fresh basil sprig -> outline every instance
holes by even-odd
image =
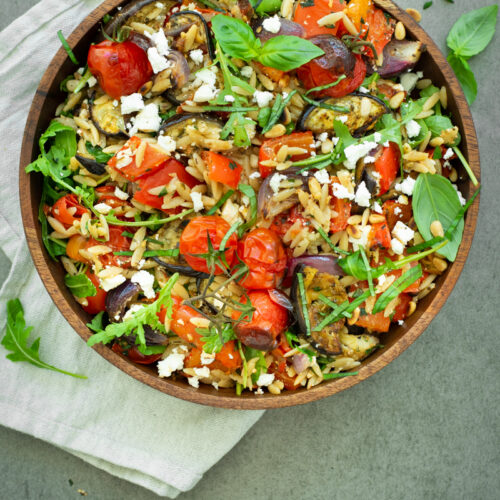
[[[450,31],[447,38],[447,44],[451,51],[447,58],[458,79],[461,84],[468,102],[471,105],[474,101],[477,95],[477,83],[473,73],[467,61],[484,50],[490,42],[495,32],[498,9],[498,5],[493,5],[474,10],[462,15],[454,25]]]
[[[275,68],[284,71],[290,71],[325,53],[311,42],[300,37],[284,35],[275,36],[262,44],[247,24],[238,19],[220,14],[212,18],[212,27],[215,37],[223,52],[232,57],[242,59],[246,61],[256,60],[266,66]]]

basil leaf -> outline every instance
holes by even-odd
[[[462,207],[457,193],[449,180],[442,176],[435,174],[420,174],[417,179],[413,193],[412,206],[415,222],[421,235],[426,241],[431,240],[433,236],[430,230],[430,226],[433,221],[439,220],[441,223],[445,232],[453,222]],[[449,243],[438,252],[452,262],[455,260],[462,237],[464,222],[462,218],[454,232],[450,237]]]
[[[386,306],[402,292],[422,276],[422,269],[419,263],[417,266],[411,268],[392,283],[380,296],[377,300],[371,314],[376,314],[384,310]]]
[[[75,297],[83,298],[91,296],[95,296],[97,292],[96,288],[92,282],[87,275],[83,274],[71,275],[67,274],[64,279],[66,285]]]
[[[461,85],[469,105],[473,103],[477,95],[477,83],[474,75],[468,63],[465,58],[458,56],[453,52],[449,54],[447,59]]]
[[[495,32],[496,21],[498,10],[498,5],[489,6],[474,10],[462,15],[454,25],[450,31],[447,38],[447,44],[450,49],[454,51],[456,55],[468,58],[477,54],[484,50],[491,40]]]
[[[255,12],[261,17],[267,14],[273,14],[279,10],[282,4],[282,0],[261,0],[255,9]]]
[[[248,61],[257,58],[261,45],[260,40],[256,38],[250,26],[238,19],[220,14],[212,17],[212,29],[216,39],[223,51],[230,56]]]
[[[424,119],[425,123],[428,128],[432,133],[432,137],[440,136],[443,131],[452,128],[453,124],[449,117],[440,115],[433,115]],[[460,143],[461,137],[459,133],[456,140],[455,146]]]
[[[284,71],[289,71],[303,65],[311,60],[324,54],[323,50],[318,47],[309,41],[295,36],[280,35],[268,40],[263,46],[256,57],[258,61],[266,66],[272,67]]]

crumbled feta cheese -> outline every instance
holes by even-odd
[[[217,94],[217,89],[212,85],[206,84],[202,84],[196,91],[193,97],[193,102],[204,102],[209,101],[215,98]]]
[[[266,387],[270,385],[274,380],[275,377],[274,374],[265,373],[261,373],[257,381],[257,385],[260,387],[264,386]]]
[[[456,191],[460,202],[463,207],[466,203],[466,199],[463,196],[461,192],[459,191],[457,186],[454,184],[452,184],[452,185]]]
[[[267,31],[275,34],[279,32],[281,28],[281,24],[280,20],[277,15],[275,15],[272,17],[265,18],[262,24],[263,28]]]
[[[358,160],[366,155],[373,149],[377,147],[377,143],[369,141],[358,144],[353,144],[345,148],[344,152],[346,156],[346,160],[344,163],[345,166],[351,170],[355,168]]]
[[[449,160],[454,154],[454,152],[452,148],[448,148],[444,154],[443,157],[444,160]]]
[[[151,104],[146,105],[142,111],[136,116],[134,121],[133,126],[130,131],[130,135],[133,135],[139,130],[147,132],[151,132],[158,131],[160,127],[162,119],[159,115],[159,110],[158,105],[154,103],[149,103]]]
[[[384,284],[387,279],[385,275],[381,275],[381,277],[380,275],[377,281],[378,285],[381,286]]]
[[[365,182],[363,180],[359,185],[355,195],[355,199],[354,199],[356,204],[363,207],[369,207],[370,205],[371,194],[370,193],[366,186]]]
[[[212,363],[215,359],[215,353],[208,353],[202,350],[201,354],[200,359],[202,365],[208,365]]]
[[[263,392],[262,388],[259,387],[254,393],[254,394],[258,395],[262,395],[264,394],[264,390]]]
[[[409,196],[411,196],[413,192],[416,182],[413,178],[409,177],[407,177],[400,183],[396,183],[395,188],[396,190],[401,192]]]
[[[341,184],[337,183],[333,183],[332,186],[332,190],[333,196],[334,196],[338,199],[346,199],[353,200],[354,198],[354,194],[350,193],[348,189],[346,188]]]
[[[249,175],[250,180],[251,179],[256,179],[261,177],[261,176],[260,172],[257,171],[252,173]]]
[[[112,103],[113,107],[118,107],[119,103],[119,101],[115,99]]]
[[[145,106],[142,95],[138,93],[134,93],[127,96],[123,96],[120,98],[121,104],[121,112],[123,115],[132,113],[143,110]]]
[[[344,115],[342,115],[336,118],[336,119],[342,123],[346,123],[348,119],[348,116]]]
[[[356,251],[358,250],[360,245],[361,246],[366,247],[368,243],[368,240],[371,229],[371,225],[367,225],[360,228],[361,233],[361,237],[357,239],[350,236],[349,237],[348,241],[353,245],[353,249]]]
[[[198,212],[204,209],[204,205],[202,201],[202,197],[201,193],[193,191],[190,194],[191,199],[193,203],[193,209],[197,212]]]
[[[394,253],[398,255],[402,255],[404,250],[404,246],[398,239],[394,238],[391,241],[391,248]]]
[[[400,215],[398,214],[402,213],[402,211],[400,207],[398,206],[397,205],[394,209],[394,214],[396,215]]]
[[[202,378],[208,378],[210,375],[210,371],[208,367],[205,366],[201,368],[194,368],[193,370],[195,374],[196,375],[188,377],[188,381],[190,385],[196,388],[200,387],[199,386],[199,380]]]
[[[382,140],[382,136],[379,132],[375,132],[374,135],[374,142],[378,143]]]
[[[397,321],[398,325],[402,326],[404,324],[404,320],[399,320]]]
[[[155,297],[155,292],[153,288],[154,276],[145,270],[141,270],[136,272],[131,278],[131,281],[138,284],[141,288],[146,298],[151,299]]]
[[[169,50],[169,44],[164,32],[162,28],[159,31],[150,35],[148,33],[147,35],[152,41],[156,47],[157,51],[160,56],[164,56],[168,54]]]
[[[170,66],[170,62],[163,56],[159,54],[157,47],[150,47],[147,51],[148,59],[155,74],[159,73],[166,69]]]
[[[171,136],[165,135],[159,135],[157,139],[158,146],[162,149],[167,153],[171,153],[176,150],[176,142]]]
[[[322,170],[317,170],[314,174],[314,176],[319,183],[322,184],[328,184],[330,181],[330,177],[327,170],[325,169],[320,169]]]
[[[242,76],[246,78],[250,78],[252,76],[253,72],[253,68],[250,66],[245,66],[241,68],[240,72]]]
[[[121,200],[127,200],[129,196],[126,192],[122,191],[117,185],[115,188],[114,195]]]
[[[367,87],[360,86],[358,90],[359,92],[364,93],[369,93],[369,89],[365,88]]]
[[[191,50],[189,54],[192,61],[197,64],[202,64],[204,59],[203,52],[201,49],[194,49],[196,50]]]
[[[118,275],[107,278],[100,279],[100,285],[103,290],[107,292],[108,291],[117,287],[123,283],[126,279],[124,275],[118,274]]]
[[[235,97],[231,95],[225,95],[224,97],[224,101],[226,102],[230,102],[230,103],[235,101]]]
[[[340,139],[339,137],[332,137],[331,140],[332,141],[334,146],[336,146]]]
[[[366,164],[373,163],[376,161],[375,157],[371,156],[366,156],[364,159],[364,163]]]
[[[383,144],[384,147],[388,147],[390,146],[390,142],[389,141],[385,141]]]
[[[281,181],[287,179],[287,176],[282,174],[276,173],[275,173],[271,179],[269,185],[275,194],[276,193],[277,193],[279,189]]]
[[[373,211],[377,213],[382,214],[383,212],[382,208],[379,203],[375,202],[373,202],[371,207]]]
[[[273,94],[271,92],[267,91],[256,91],[253,96],[253,100],[257,103],[260,108],[264,107],[268,106],[268,105],[273,98]]]
[[[199,71],[196,74],[195,86],[198,86],[202,84],[206,84],[211,86],[215,86],[216,80],[216,75],[208,68],[204,68]]]
[[[95,210],[104,215],[108,214],[112,209],[113,208],[109,205],[105,203],[99,203],[94,206]]]
[[[405,246],[409,241],[413,239],[414,235],[415,234],[413,230],[401,221],[397,221],[392,231],[392,235],[400,241]]]
[[[415,120],[411,120],[406,124],[406,128],[407,134],[409,138],[417,137],[420,133],[421,127]]]
[[[325,142],[328,138],[328,133],[326,132],[322,132],[324,133],[319,134],[317,138],[319,142]]]
[[[124,321],[131,318],[135,313],[136,312],[144,308],[144,305],[142,304],[132,304],[123,317],[123,321]],[[115,316],[115,319],[119,320],[119,316],[117,319]]]
[[[97,79],[93,76],[91,76],[87,81],[87,83],[90,88],[94,87],[97,83]]]
[[[288,92],[284,91],[283,90],[282,95],[283,99],[286,99],[288,96],[289,95]]]
[[[176,348],[164,359],[158,362],[157,365],[158,373],[160,377],[170,377],[173,372],[178,371],[183,369],[184,365],[184,360],[187,354],[187,349],[182,345],[181,348]]]
[[[161,9],[164,8],[164,4],[163,4],[160,2],[156,2],[155,5],[156,7]]]

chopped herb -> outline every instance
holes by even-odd
[[[66,274],[64,280],[66,285],[69,289],[73,295],[79,298],[83,298],[96,295],[97,291],[95,286],[86,274],[80,274],[74,275]]]
[[[206,212],[207,215],[214,215],[219,208],[233,195],[235,191],[233,190],[228,190],[218,201],[213,207]]]
[[[428,1],[424,3],[423,8],[425,10],[431,7],[433,3],[433,1],[431,0],[432,1]]]
[[[64,36],[61,30],[60,29],[57,33],[63,47],[67,53],[71,61],[76,65],[80,64],[79,63],[74,54],[72,50]]]
[[[306,96],[313,92],[317,92],[330,88],[339,84],[342,80],[346,78],[346,75],[341,75],[336,81],[328,84],[312,88],[305,92]]]
[[[155,257],[165,256],[170,257],[177,257],[179,254],[179,249],[171,249],[149,250],[144,252],[143,255],[144,258]],[[122,256],[132,256],[134,252],[132,251],[117,251],[112,253],[113,255]]]
[[[323,374],[323,379],[326,380],[339,378],[351,376],[360,374],[358,373],[360,372],[343,372],[339,373],[333,373]]]
[[[263,135],[270,130],[277,122],[280,118],[284,110],[291,100],[292,98],[297,92],[296,90],[292,90],[287,96],[286,98],[282,98],[281,94],[277,95],[274,103],[270,113],[269,119],[262,131]]]
[[[342,254],[349,254],[349,252],[341,249],[333,244],[330,239],[328,235],[323,229],[321,226],[318,226],[316,230],[322,237],[334,252]]]
[[[300,298],[302,313],[304,317],[304,321],[306,326],[306,332],[307,336],[311,336],[311,329],[309,315],[307,306],[307,302],[305,290],[303,274],[301,273],[297,273],[297,277],[298,281]]]
[[[169,217],[160,219],[140,220],[136,220],[135,222],[123,221],[117,218],[113,215],[112,211],[105,217],[108,223],[111,224],[122,226],[136,227],[137,226],[149,226],[162,225],[171,221],[182,218],[187,215],[188,215],[194,211],[193,209],[189,209],[177,214],[173,215]]]
[[[465,158],[461,152],[457,147],[453,147],[453,150],[460,160],[462,164],[467,172],[474,186],[478,186],[478,181],[473,172],[470,166]]]
[[[90,141],[86,141],[85,146],[86,149],[88,153],[92,155],[97,162],[102,163],[106,163],[114,156],[113,154],[105,153],[103,152],[101,147],[97,145],[95,147]]]
[[[363,246],[359,245],[361,255],[367,276],[368,283],[371,296],[375,295],[373,284],[372,271],[369,263],[364,249]]]
[[[239,238],[243,235],[246,230],[254,226],[257,220],[257,197],[255,192],[253,188],[249,185],[243,184],[239,184],[238,189],[241,193],[249,198],[250,210],[250,217],[248,221],[240,226],[238,230]]]

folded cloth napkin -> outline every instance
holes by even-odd
[[[10,272],[0,291],[0,333],[5,329],[5,302],[18,296],[24,306],[27,323],[35,326],[34,334],[41,335],[41,358],[52,365],[89,376],[87,380],[77,379],[27,364],[10,362],[5,357],[6,351],[0,346],[0,424],[30,434],[53,444],[112,474],[147,488],[160,495],[173,497],[193,487],[207,470],[232,448],[262,413],[224,410],[200,406],[179,400],[151,389],[126,375],[103,359],[85,344],[60,315],[45,290],[32,263],[24,238],[18,198],[18,164],[23,130],[32,97],[43,72],[59,46],[56,32],[60,29],[67,35],[101,0],[44,0],[0,33],[0,114],[2,126],[0,137],[1,164],[0,209],[0,246],[13,263]]]

